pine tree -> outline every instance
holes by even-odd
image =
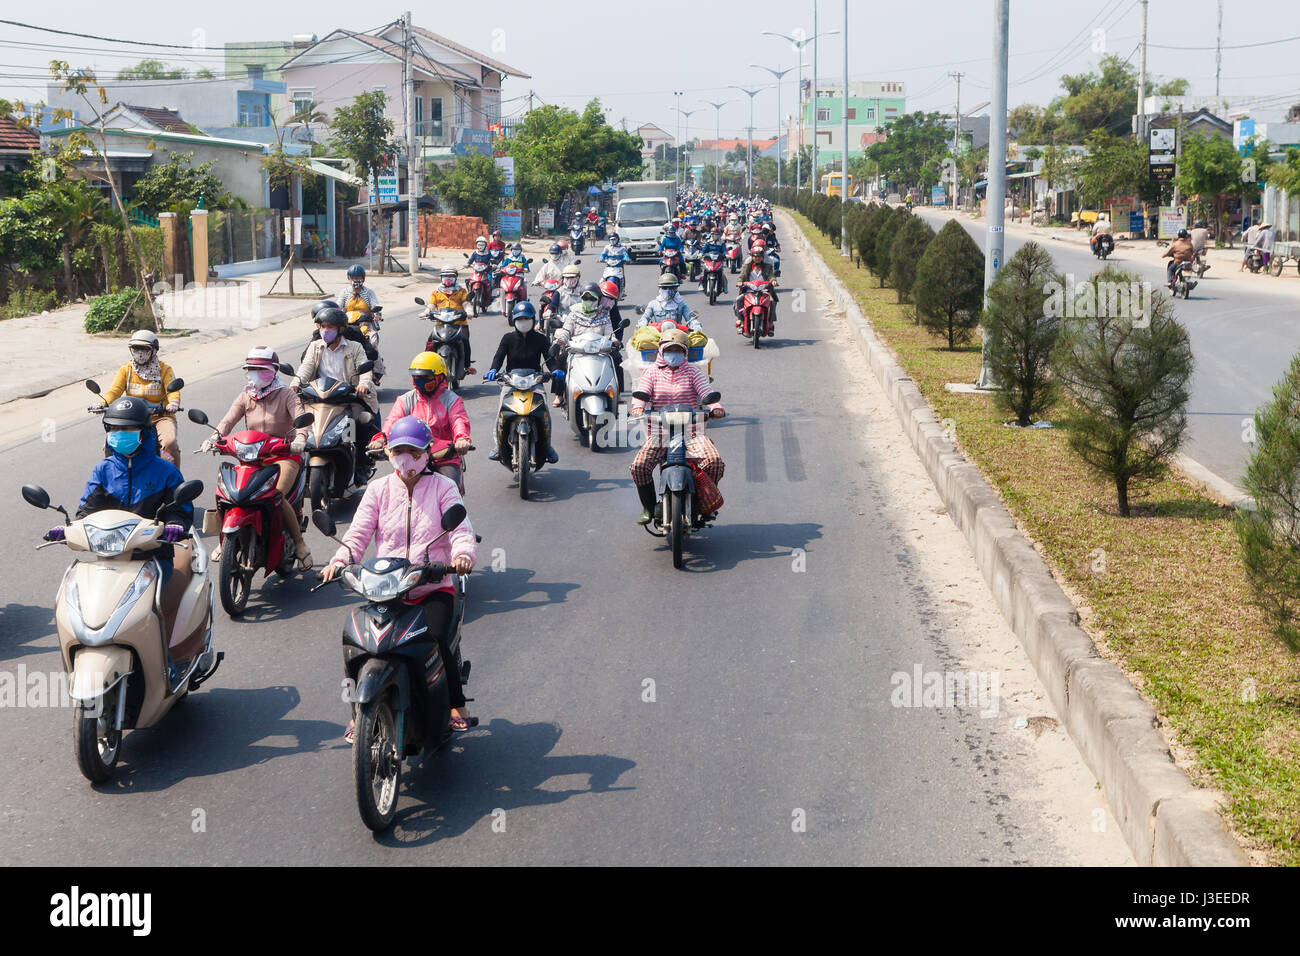
[[[877,275],[881,288],[890,275],[892,244],[900,228],[911,214],[900,207],[887,207],[880,219],[871,253],[871,269]]]
[[[1030,425],[1035,417],[1053,404],[1055,387],[1050,370],[1051,354],[1060,332],[1061,316],[1048,307],[1052,288],[1064,289],[1066,279],[1056,272],[1050,253],[1032,241],[1027,243],[999,270],[997,278],[988,291],[988,299],[982,321],[992,376],[1002,386],[993,396],[1002,412],[1013,414],[1021,427]]]
[[[1114,483],[1120,516],[1130,517],[1130,490],[1135,483],[1158,479],[1182,444],[1187,424],[1186,407],[1194,362],[1188,334],[1174,316],[1171,299],[1155,291],[1147,318],[1137,322],[1132,315],[1111,315],[1111,309],[1094,307],[1082,311],[1108,313],[1065,320],[1052,359],[1053,372],[1078,405],[1070,417],[1069,446],[1098,476]],[[1131,287],[1140,283],[1140,275],[1109,267],[1091,278],[1080,301],[1104,302],[1107,289]]]
[[[852,238],[858,254],[861,264],[870,270],[872,249],[877,228],[884,208],[871,204],[864,211],[857,229]]]
[[[1256,502],[1255,510],[1238,510],[1235,521],[1244,563],[1257,604],[1271,620],[1273,631],[1293,651],[1300,652],[1300,355],[1296,355],[1282,381],[1275,386],[1272,400],[1256,410],[1254,421],[1256,445],[1245,472],[1242,484]]]
[[[984,254],[957,220],[950,220],[929,244],[917,265],[913,288],[913,296],[919,321],[934,335],[946,337],[950,351],[970,341],[973,331],[977,327],[983,302]]]
[[[890,279],[896,290],[898,303],[902,303],[912,292],[918,264],[927,247],[935,237],[934,230],[918,217],[912,216],[906,220],[894,239],[890,254],[891,265],[890,272]]]

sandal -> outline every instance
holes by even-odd
[[[472,717],[452,716],[450,723],[450,729],[454,732],[464,732],[478,725],[478,717]]]
[[[314,566],[314,561],[309,550],[304,542],[296,548],[297,570],[301,572],[311,571]]]
[[[562,407],[564,401],[557,395],[552,401],[551,406],[557,408]]]
[[[344,734],[344,739],[349,743],[353,743],[355,740],[355,722],[350,720]]]

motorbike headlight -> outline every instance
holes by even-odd
[[[391,600],[403,591],[403,576],[401,572],[377,573],[363,569],[360,577],[362,593],[369,599],[382,601]]]
[[[97,555],[104,556],[115,556],[121,554],[129,537],[140,521],[134,520],[107,528],[102,528],[88,523],[84,525],[90,550]]]
[[[233,441],[234,448],[238,459],[244,462],[253,462],[257,460],[264,443],[263,441],[248,443]]]

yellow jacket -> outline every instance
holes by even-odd
[[[120,368],[112,384],[102,397],[107,404],[124,395],[143,398],[150,403],[163,406],[172,402],[180,403],[180,392],[167,393],[164,401],[163,385],[174,380],[176,376],[167,364],[160,362],[161,382],[146,381],[135,374],[133,363],[128,363]],[[154,415],[154,421],[162,417],[170,417],[165,414]]]
[[[444,291],[440,288],[436,288],[430,293],[429,302],[431,309],[435,311],[446,308],[463,310],[469,294],[467,289],[458,286],[449,292]]]

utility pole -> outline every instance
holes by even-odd
[[[849,67],[848,0],[844,0],[843,9],[844,34],[843,39],[844,81],[842,110],[841,177],[841,256],[847,258],[850,254],[847,233],[844,224],[847,211],[848,195],[848,154],[849,150],[848,133]]]
[[[531,88],[528,93],[528,111],[531,112],[533,108],[534,91]]]
[[[1142,11],[1141,22],[1139,64],[1138,108],[1137,137],[1145,142],[1146,135],[1145,114],[1145,106],[1147,71],[1147,35],[1148,13],[1148,0],[1141,0]]]
[[[964,76],[963,72],[957,71],[948,75],[956,80],[956,96],[954,114],[954,129],[952,150],[955,164],[958,154],[960,139],[960,91],[961,81]],[[952,206],[955,210],[957,204],[957,182],[955,174],[952,189]]]
[[[1215,91],[1216,99],[1220,94],[1220,86],[1222,54],[1223,24],[1223,0],[1219,0],[1217,7],[1218,17],[1217,43],[1216,46],[1216,82]]]
[[[408,271],[413,277],[419,269],[418,197],[422,191],[420,187],[422,151],[417,149],[414,115],[414,91],[412,25],[411,12],[407,11],[404,18],[405,68],[405,107],[408,177],[408,256]]]
[[[1006,183],[1006,146],[1008,61],[1009,0],[993,0],[994,22],[993,51],[993,84],[990,111],[990,133],[988,179],[988,203],[984,290],[987,298],[988,290],[995,280],[1003,261]],[[983,338],[980,378],[975,385],[980,388],[998,388],[989,366],[990,335]]]
[[[721,147],[720,132],[720,110],[724,105],[728,105],[729,101],[721,102],[709,102],[707,105],[713,106],[716,110],[715,117],[715,193],[720,193],[720,177],[721,155],[722,151]]]

